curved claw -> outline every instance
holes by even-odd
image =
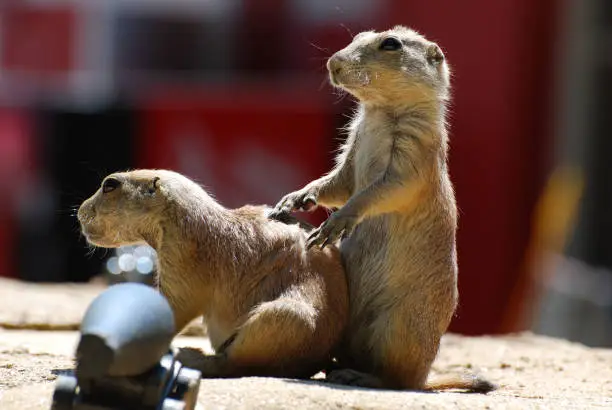
[[[293,201],[292,201],[288,198],[284,199],[275,206],[274,211],[276,214],[287,213],[291,212],[293,207]]]
[[[321,226],[312,232],[308,238],[307,247],[309,249],[315,245],[321,245],[321,250],[322,249],[329,244],[335,242],[341,237],[344,239],[350,235],[356,224],[356,218],[349,216],[345,216],[336,214],[332,214]]]
[[[316,245],[321,245],[321,243],[323,243],[321,247],[321,249],[325,247],[327,245],[328,241],[322,234],[321,227],[320,227],[316,229],[309,235],[309,236],[307,240],[307,249],[309,249]]]
[[[290,213],[281,209],[273,208],[268,212],[267,216],[269,219],[280,220],[281,220],[284,216],[289,214]]]
[[[316,199],[311,195],[310,195],[303,198],[300,203],[299,209],[305,211],[309,212],[315,209],[318,205]]]
[[[280,215],[290,213],[295,210],[308,211],[312,211],[318,205],[315,197],[312,193],[308,192],[296,191],[285,196],[280,200],[269,214],[269,217],[276,218]]]

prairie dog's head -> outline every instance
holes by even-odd
[[[140,243],[153,239],[160,233],[162,221],[168,218],[170,207],[182,206],[182,198],[196,197],[199,201],[203,191],[198,185],[180,174],[163,170],[137,170],[129,172],[113,173],[104,178],[99,189],[79,207],[77,215],[82,231],[88,242],[96,246],[108,248]]]
[[[449,69],[442,51],[438,45],[428,40],[413,30],[398,25],[390,30],[383,32],[368,31],[357,34],[348,46],[332,55],[328,61],[327,66],[332,84],[347,91],[364,103],[383,104],[396,104],[447,99],[449,91]]]
[[[82,203],[78,211],[77,216],[81,226],[81,231],[89,243],[102,247],[116,247],[143,242],[145,236],[158,222],[155,215],[160,214],[163,210],[165,202],[161,188],[163,182],[161,174],[154,172],[133,171],[124,173],[114,173],[104,178],[98,190],[89,198]]]

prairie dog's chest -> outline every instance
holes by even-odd
[[[389,164],[393,142],[393,135],[392,128],[384,124],[380,118],[370,118],[362,120],[357,129],[355,159],[355,181],[358,188],[368,185],[381,176],[386,170]]]

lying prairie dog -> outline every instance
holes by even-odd
[[[82,232],[90,244],[107,248],[146,243],[156,250],[158,258],[157,287],[170,303],[174,313],[177,333],[192,320],[201,315],[205,318],[209,336],[216,354],[207,356],[196,350],[184,349],[178,357],[186,365],[201,371],[204,377],[272,376],[302,378],[311,376],[325,367],[331,359],[332,350],[340,339],[348,317],[348,296],[346,279],[337,248],[306,249],[307,230],[294,220],[274,221],[267,218],[268,209],[263,206],[246,206],[236,209],[226,209],[205,192],[199,185],[182,175],[168,170],[137,170],[129,172],[115,173],[106,177],[97,191],[79,207],[78,216]]]

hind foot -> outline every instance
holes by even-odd
[[[331,383],[350,386],[366,388],[377,389],[384,388],[382,380],[373,375],[350,369],[344,369],[340,370],[334,370],[326,375],[326,381]]]
[[[184,347],[179,349],[176,359],[181,362],[183,366],[195,369],[201,372],[203,378],[223,378],[232,376],[232,369],[225,354],[208,355],[196,348]]]

